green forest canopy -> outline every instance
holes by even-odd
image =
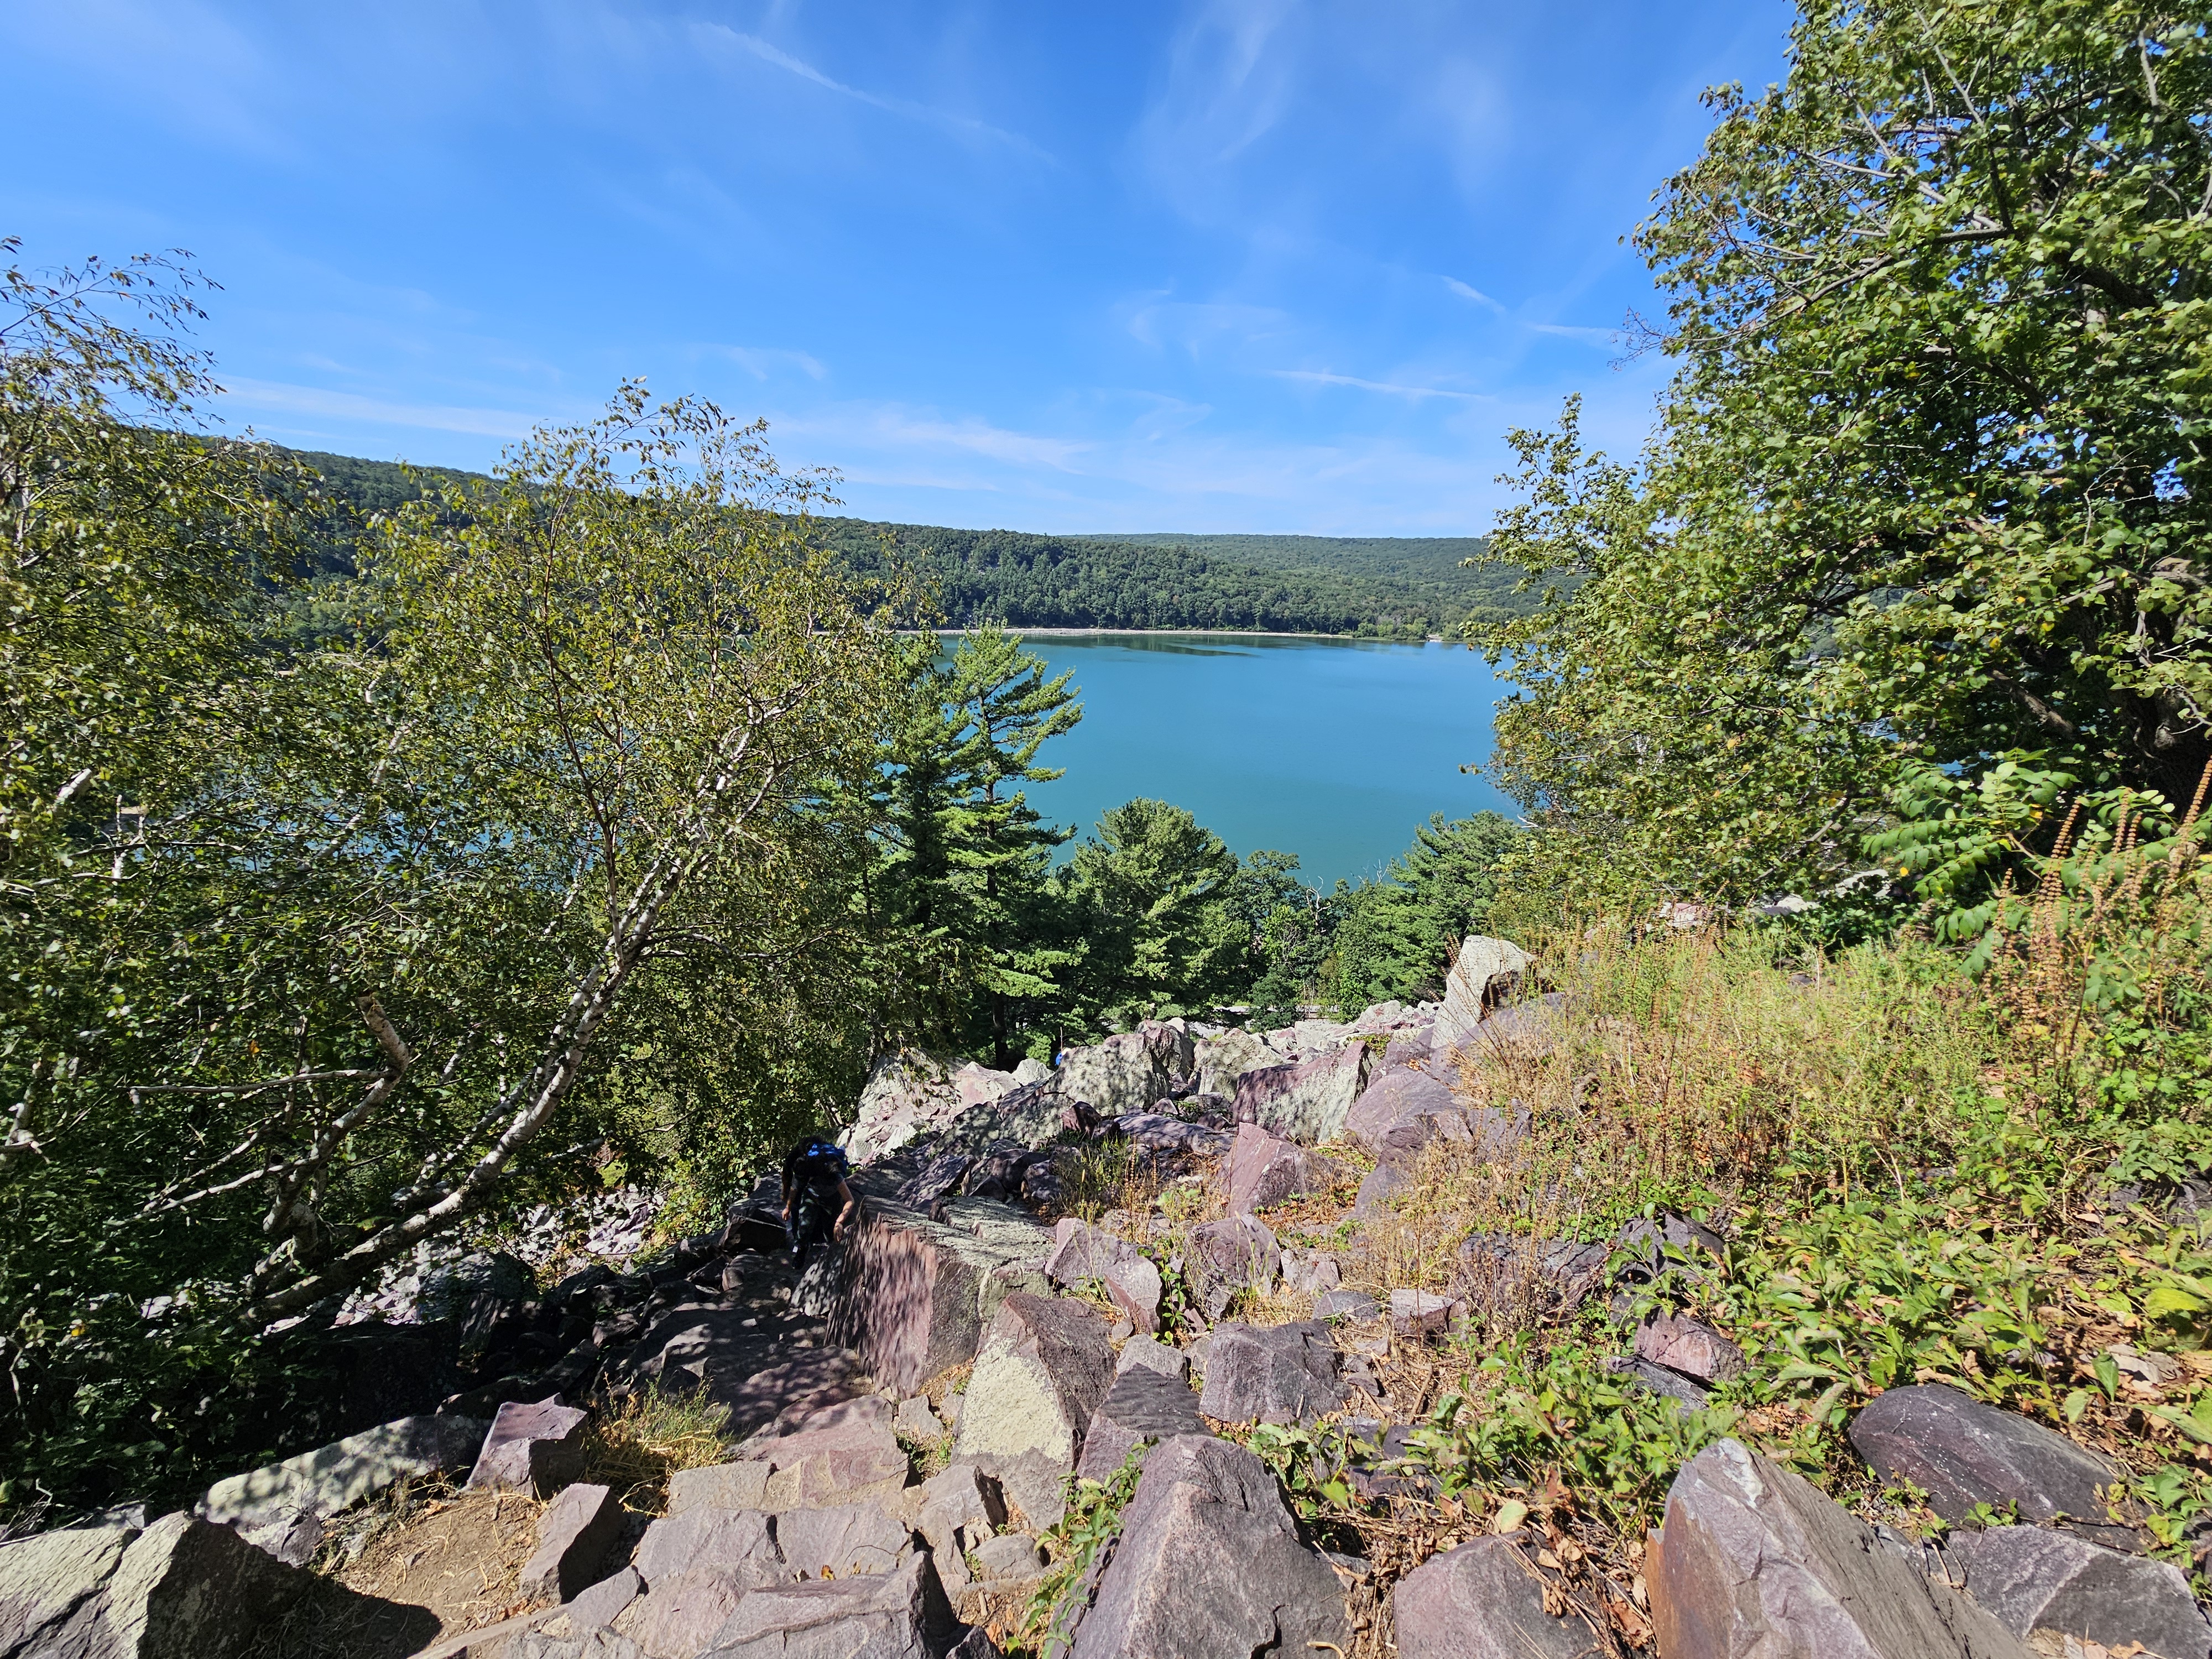
[[[1461,561],[1480,552],[1480,539],[1146,535],[1109,538],[959,529],[835,518],[815,521],[822,542],[857,573],[884,568],[886,544],[934,585],[943,620],[959,627],[996,617],[1016,628],[1207,629],[1414,637],[1455,635],[1472,611],[1522,614],[1535,602],[1511,592],[1517,573],[1496,567],[1462,568]],[[420,488],[401,465],[300,451],[341,501],[362,514],[392,512]],[[332,515],[321,555],[332,569],[350,565],[349,529]],[[472,475],[426,469],[416,476],[448,481]]]

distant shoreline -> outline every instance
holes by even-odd
[[[1128,635],[1245,639],[1308,639],[1385,644],[1446,643],[1444,636],[1431,635],[1419,641],[1352,634],[1249,629],[1034,627],[1005,624],[1007,633],[1025,636],[1089,636]],[[959,636],[968,630],[957,628],[939,628],[926,630],[939,636]]]

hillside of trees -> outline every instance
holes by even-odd
[[[1455,634],[1471,613],[1524,615],[1535,602],[1511,592],[1516,573],[1492,567],[1461,568],[1483,545],[1474,538],[1352,538],[1270,536],[1081,538],[823,518],[814,521],[817,538],[854,574],[875,575],[902,560],[933,590],[939,619],[958,628],[995,618],[1013,627],[1129,629],[1205,629],[1419,638]],[[317,452],[292,452],[320,475],[335,509],[313,517],[314,563],[319,569],[349,569],[362,518],[392,512],[419,494],[417,477],[448,483],[475,476],[428,468],[414,477],[403,465]]]

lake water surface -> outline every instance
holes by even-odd
[[[1140,794],[1185,806],[1241,855],[1264,847],[1297,854],[1305,879],[1325,888],[1338,878],[1370,875],[1405,848],[1432,812],[1456,818],[1485,808],[1515,811],[1487,781],[1457,769],[1489,757],[1493,704],[1502,690],[1482,656],[1456,645],[1407,645],[1245,635],[1029,635],[1025,645],[1057,671],[1073,669],[1085,716],[1075,730],[1048,744],[1040,761],[1066,769],[1063,779],[1030,788],[1030,800],[1047,817],[1087,832],[1103,811]]]

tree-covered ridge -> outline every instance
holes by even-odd
[[[1459,566],[1482,545],[1474,539],[1145,536],[1121,538],[1047,536],[1002,530],[977,531],[834,518],[814,521],[819,540],[855,574],[875,574],[902,561],[934,590],[941,619],[957,627],[997,618],[1013,627],[1146,630],[1186,629],[1422,637],[1454,633],[1472,612],[1521,614],[1534,603],[1513,593],[1514,572]],[[312,564],[321,570],[350,570],[361,521],[416,498],[423,484],[447,485],[474,475],[314,452],[294,452],[322,477],[329,509],[313,516]]]

